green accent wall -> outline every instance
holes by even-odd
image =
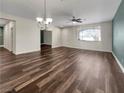
[[[123,66],[124,68],[124,0],[122,0],[122,1],[118,10],[113,20],[113,51],[116,56],[119,60]]]
[[[3,45],[3,27],[0,27],[0,45]]]

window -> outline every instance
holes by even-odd
[[[96,27],[98,28],[89,29],[81,30],[79,33],[78,38],[79,40],[90,41],[101,41],[101,31],[100,27]]]

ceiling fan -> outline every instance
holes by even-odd
[[[74,15],[70,21],[72,21],[74,23],[81,23],[86,19],[76,18]]]

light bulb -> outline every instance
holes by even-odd
[[[46,18],[46,20],[49,24],[50,23],[53,21],[52,18]]]
[[[73,24],[77,23],[73,21]]]
[[[43,18],[39,17],[36,18],[37,22],[42,22],[43,20]]]

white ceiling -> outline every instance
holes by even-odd
[[[101,22],[105,21],[112,20],[120,4],[121,0],[47,0],[47,16],[53,18],[53,24],[57,26],[67,26],[74,25],[68,20],[72,18],[72,16],[80,17],[81,18],[86,19],[86,21],[82,23],[85,24],[87,24]],[[35,20],[36,17],[43,16],[43,1],[45,0],[0,0],[1,4],[2,5],[0,5],[3,12],[8,13],[19,16],[32,19]]]

